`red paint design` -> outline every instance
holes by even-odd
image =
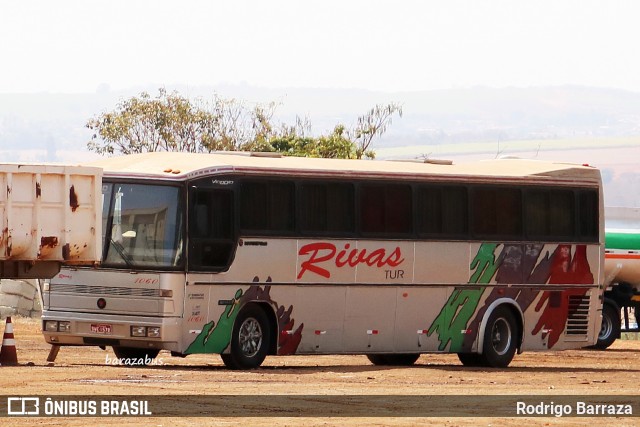
[[[290,316],[293,309],[292,305],[285,311],[283,306],[279,306],[276,313],[280,332],[280,339],[278,345],[278,355],[288,355],[293,354],[296,352],[302,338],[302,331],[305,324],[302,324],[292,333],[295,322]]]
[[[576,245],[573,260],[571,257],[571,245],[558,245],[552,256],[552,262],[548,284],[594,284],[594,279],[586,255],[586,245]]]
[[[290,305],[288,309],[274,301],[270,294],[272,278],[269,276],[266,281],[264,288],[255,285],[250,287],[241,298],[241,303],[245,303],[251,301],[264,301],[269,303],[275,310],[278,326],[279,339],[277,355],[286,355],[295,354],[302,338],[302,334],[304,323],[301,323],[294,332],[293,329],[295,322],[291,315],[294,307]],[[259,279],[256,275],[253,280],[254,283],[259,283]]]
[[[298,278],[299,280],[307,271],[329,279],[332,275],[328,269],[318,264],[321,264],[333,261],[336,267],[341,268],[346,266],[353,267],[362,264],[369,266],[375,266],[379,268],[384,266],[395,267],[401,264],[405,260],[402,256],[400,248],[396,247],[389,255],[383,247],[369,252],[365,249],[351,249],[348,242],[339,252],[334,244],[326,242],[318,242],[305,245],[300,249],[298,254],[301,256],[309,255],[307,259],[301,263]]]
[[[561,291],[545,291],[535,308],[535,312],[543,311],[532,332],[533,336],[544,329],[548,335],[548,348],[552,348],[557,343],[565,328],[568,317],[572,314],[569,309],[569,300],[571,296],[584,296],[588,289],[568,289]],[[571,259],[571,245],[559,245],[553,253],[548,284],[592,284],[594,279],[587,260],[585,245],[577,245],[575,256]],[[560,296],[559,301],[553,294]]]

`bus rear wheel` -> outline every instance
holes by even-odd
[[[368,360],[375,365],[386,366],[408,366],[412,365],[417,361],[421,354],[414,354],[410,353],[408,354],[371,354],[367,355]]]
[[[501,306],[493,311],[489,317],[484,334],[483,349],[482,354],[478,356],[482,366],[497,368],[502,368],[507,367],[514,357],[517,347],[517,330],[516,321],[512,312],[507,307]]]
[[[112,346],[114,353],[118,359],[119,364],[127,366],[146,366],[152,363],[159,353],[159,349],[152,349],[128,347]]]
[[[226,366],[231,369],[242,370],[258,368],[264,360],[268,352],[271,333],[267,316],[263,310],[257,305],[249,305],[242,310],[238,315],[234,324],[231,340],[230,354],[221,354],[221,358]]]

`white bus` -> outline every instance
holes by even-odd
[[[236,369],[258,368],[267,355],[336,354],[365,354],[374,365],[413,364],[423,352],[454,352],[465,366],[507,367],[517,351],[570,349],[594,345],[600,331],[603,284],[604,234],[600,171],[588,166],[515,159],[502,159],[466,164],[318,159],[267,156],[263,154],[197,154],[160,152],[109,158],[93,164],[103,168],[103,223],[104,251],[100,267],[66,268],[53,278],[44,293],[43,331],[46,341],[56,346],[75,345],[112,346],[117,357],[149,363],[163,349],[178,357],[198,353],[219,353],[226,366]]]

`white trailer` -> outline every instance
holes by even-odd
[[[0,278],[51,278],[57,273],[62,265],[92,265],[101,259],[101,191],[102,169],[91,167],[48,164],[18,164],[8,163],[0,165]]]

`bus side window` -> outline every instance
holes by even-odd
[[[405,235],[413,231],[412,216],[412,190],[410,185],[402,184],[373,184],[367,183],[361,185],[359,190],[360,206],[360,225],[362,233],[376,233],[390,237]]]
[[[527,190],[525,200],[525,233],[527,238],[532,240],[563,241],[571,241],[575,240],[575,198],[573,190],[540,188]]]
[[[456,239],[467,238],[468,230],[468,212],[467,191],[465,187],[459,186],[428,185],[419,187],[417,191],[417,207],[418,211],[417,230],[420,236],[445,239]]]
[[[522,215],[521,211],[522,205],[520,189],[505,187],[480,187],[472,188],[471,197],[471,206],[473,214],[471,225],[473,237],[482,239],[497,240],[518,240],[522,239]]]
[[[319,233],[323,235],[338,236],[355,232],[355,209],[353,184],[349,183],[306,182],[301,185],[298,202],[300,206],[300,212],[298,220],[302,233]]]
[[[295,228],[295,186],[293,181],[278,181],[274,180],[254,181],[246,181],[242,182],[240,198],[240,229],[248,234],[257,235],[264,235],[284,233],[291,234]]]
[[[192,208],[189,234],[190,242],[190,268],[197,270],[223,271],[227,269],[232,259],[235,246],[233,214],[233,192],[225,190],[196,190],[194,194],[195,202]]]

